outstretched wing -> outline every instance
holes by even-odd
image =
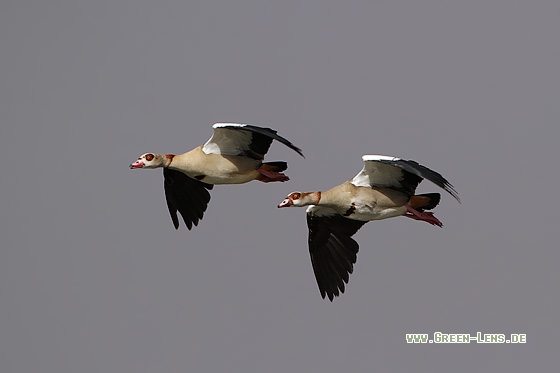
[[[193,224],[197,227],[199,220],[203,219],[203,215],[206,210],[211,197],[208,191],[212,189],[214,185],[201,182],[191,178],[179,171],[163,168],[164,180],[164,187],[167,204],[175,229],[179,229],[179,222],[177,212],[180,213],[187,228],[191,231]]]
[[[366,222],[345,218],[329,208],[316,206],[312,206],[307,209],[307,223],[309,230],[308,242],[312,265],[318,286],[322,297],[328,296],[331,303],[335,297],[345,292],[345,285],[349,280],[349,276],[353,271],[353,266],[356,262],[359,245],[352,237]]]
[[[288,140],[278,135],[276,131],[272,129],[259,127],[247,124],[223,123],[217,123],[213,125],[214,132],[213,135],[203,146],[202,150],[207,154],[238,155],[246,156],[254,159],[261,160],[268,151],[273,140],[277,140],[295,151],[303,157],[302,151]]]
[[[362,159],[364,163],[364,167],[351,181],[355,186],[378,187],[383,187],[395,189],[408,194],[413,195],[418,184],[425,178],[445,190],[460,202],[459,196],[453,185],[446,180],[442,175],[412,160],[406,160],[394,157],[379,155],[364,155]]]

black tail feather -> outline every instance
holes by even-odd
[[[439,204],[441,197],[442,196],[438,193],[430,193],[428,194],[423,194],[417,195],[415,196],[422,197],[427,197],[429,200],[428,204],[422,206],[416,209],[419,211],[430,210],[434,208]]]
[[[269,170],[267,171],[280,172],[284,171],[288,168],[287,162],[281,161],[274,161],[272,162],[267,162],[263,163],[264,169]]]

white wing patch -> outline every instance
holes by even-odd
[[[378,162],[381,161],[398,161],[400,158],[390,156],[378,155],[364,155],[362,158],[364,165],[363,169],[351,180],[351,183],[360,187],[370,187],[374,186],[381,187],[388,187],[399,186],[399,182],[403,176],[403,170],[400,168],[389,164]]]
[[[247,126],[247,124],[229,123],[215,123],[213,126],[214,129],[218,128],[233,127],[243,127]]]
[[[369,161],[378,161],[382,160],[387,161],[397,161],[401,159],[396,157],[380,155],[364,155],[363,154],[362,159],[364,162]]]
[[[238,155],[249,149],[249,145],[252,140],[252,133],[248,131],[231,130],[232,127],[245,127],[245,124],[227,123],[217,123],[213,125],[214,131],[213,135],[204,145],[202,149],[204,153],[209,154]]]
[[[358,187],[371,187],[369,175],[368,175],[366,170],[364,165],[364,167],[351,181],[352,184]]]
[[[327,216],[332,216],[337,214],[336,211],[330,208],[322,206],[311,205],[306,209],[306,213],[312,215],[320,217]]]

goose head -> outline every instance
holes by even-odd
[[[150,153],[145,153],[139,157],[136,161],[131,164],[130,167],[132,169],[144,168],[151,169],[162,167],[167,167],[172,159],[166,155]]]
[[[297,191],[290,193],[277,207],[279,208],[296,206],[294,207],[300,207],[305,206],[314,205],[318,204],[321,197],[321,192],[302,192]]]

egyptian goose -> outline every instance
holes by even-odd
[[[441,175],[414,161],[380,155],[364,155],[362,159],[364,163],[363,169],[352,179],[324,192],[291,192],[277,207],[307,206],[307,223],[309,230],[308,242],[312,265],[322,298],[328,297],[330,301],[344,291],[357,258],[359,244],[351,237],[368,221],[385,219],[400,216],[404,216],[441,227],[444,225],[429,211],[438,205],[441,195],[437,193],[414,195],[417,186],[423,179],[427,179],[445,190],[460,202],[458,195],[454,187]]]
[[[283,161],[269,162],[263,163],[264,156],[268,151],[273,139],[281,142],[304,157],[302,151],[286,139],[278,135],[276,131],[269,128],[263,128],[247,124],[223,123],[215,123],[213,127],[213,136],[203,145],[199,146],[188,152],[180,155],[166,154],[145,153],[130,165],[130,169],[150,169],[162,167],[164,178],[164,188],[167,204],[175,229],[179,228],[178,211],[181,215],[185,224],[189,230],[201,220],[210,200],[210,195],[208,191],[212,189],[214,184],[240,184],[255,180],[263,182],[283,182],[290,179],[281,172],[287,169],[287,163]]]

